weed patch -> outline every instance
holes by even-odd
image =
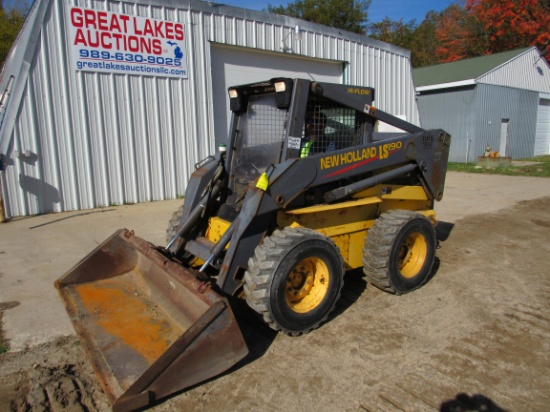
[[[462,172],[489,174],[494,174],[516,176],[543,177],[550,177],[550,155],[549,155],[526,159],[523,159],[513,162],[511,166],[507,167],[492,168],[480,167],[473,163],[461,163],[449,162],[448,166],[448,170]]]

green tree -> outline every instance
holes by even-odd
[[[4,10],[3,1],[0,0],[0,67],[2,67],[11,47],[17,36],[25,20],[28,10],[28,5],[21,1],[17,2],[10,10]]]
[[[436,28],[441,15],[439,13],[432,10],[427,13],[424,19],[414,30],[410,46],[412,63],[413,67],[423,67],[438,64],[439,61],[435,54],[435,51],[439,45],[436,35]]]
[[[369,25],[369,36],[376,39],[411,50],[411,62],[413,67],[421,67],[439,63],[438,59],[435,55],[435,51],[439,45],[436,35],[436,30],[441,14],[434,11],[429,11],[423,21],[417,26],[415,19],[405,22],[401,19],[398,21],[393,21],[387,17],[383,21]]]
[[[361,34],[366,32],[368,16],[368,9],[372,0],[297,0],[293,3],[288,3],[286,7],[282,6],[273,6],[268,3],[268,12],[279,14],[290,16],[344,30]]]
[[[393,21],[387,17],[380,22],[374,23],[369,26],[369,36],[376,39],[405,48],[410,49],[413,39],[413,35],[415,28],[415,21],[414,19],[406,23],[401,19],[397,21]]]

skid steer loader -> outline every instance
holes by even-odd
[[[375,89],[284,78],[278,78],[263,82],[232,87],[228,90],[232,120],[226,148],[198,163],[186,189],[185,201],[168,226],[169,241],[166,247],[153,246],[126,229],[119,230],[56,282],[62,300],[103,388],[115,411],[133,410],[218,375],[245,357],[248,350],[227,298],[240,297],[274,329],[289,335],[300,335],[319,327],[327,318],[340,296],[345,271],[362,267],[367,278],[374,286],[394,294],[404,294],[421,286],[428,279],[434,262],[436,245],[434,201],[442,199],[451,137],[442,130],[427,131],[373,107]],[[387,135],[376,132],[378,120],[403,131]]]

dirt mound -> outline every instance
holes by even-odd
[[[37,412],[58,411],[70,411],[75,412],[96,411],[98,409],[93,397],[88,394],[87,383],[79,377],[80,374],[75,365],[64,365],[60,367],[52,367],[44,365],[35,365],[32,369],[28,371],[28,379],[31,383],[26,399],[26,405],[30,405],[32,410]]]
[[[8,353],[0,356],[0,410],[4,411],[21,412],[25,411],[38,412],[96,412],[108,410],[109,405],[101,389],[97,383],[94,375],[76,338],[65,338],[49,344],[39,346],[23,353]]]

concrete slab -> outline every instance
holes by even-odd
[[[4,330],[12,351],[18,351],[74,333],[71,324],[55,289],[53,283],[117,229],[126,227],[135,231],[137,235],[155,244],[163,245],[165,241],[165,231],[171,215],[181,204],[182,200],[174,200],[75,212],[53,214],[13,220],[0,225],[0,308],[4,308]],[[550,180],[541,178],[498,176],[450,172],[447,176],[447,182],[443,201],[436,205],[439,219],[452,224],[469,215],[492,212],[507,208],[520,201],[550,196]]]
[[[3,319],[5,336],[9,340],[10,350],[17,351],[75,333],[53,283],[117,229],[122,228],[133,229],[138,236],[160,245],[165,245],[165,233],[170,217],[184,201],[180,199],[83,211],[52,214],[16,219],[0,225],[0,304],[9,303],[10,309],[4,311]]]
[[[460,219],[471,215],[494,212],[508,208],[521,201],[530,200],[550,196],[550,179],[535,177],[511,176],[467,173],[450,172],[447,175],[443,200],[435,205],[439,220],[453,223]]]

